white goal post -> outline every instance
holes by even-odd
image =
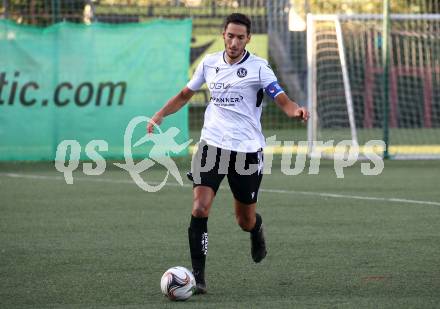
[[[383,70],[381,54],[383,15],[364,14],[360,15],[318,15],[308,14],[307,19],[308,102],[311,117],[308,126],[309,156],[334,157],[337,147],[322,147],[320,142],[334,141],[334,146],[343,141],[346,149],[348,145],[359,147],[361,152],[373,151],[382,155],[383,149],[364,147],[370,140],[383,140],[384,125],[390,131],[389,150],[392,159],[440,159],[440,35],[440,14],[409,15],[405,14],[391,15],[391,65],[389,78],[390,94],[388,99],[390,114],[387,120],[383,119]],[[348,152],[343,147],[341,151]]]

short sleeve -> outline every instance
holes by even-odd
[[[196,70],[193,75],[191,80],[187,83],[187,87],[192,90],[195,91],[199,90],[205,81],[204,70],[204,60],[206,59],[203,59],[199,64],[196,69]]]
[[[266,63],[260,67],[260,87],[262,87],[265,91],[267,95],[273,99],[277,96],[282,93],[284,93],[284,91],[279,84],[278,85],[277,79],[274,73],[268,64]]]
[[[267,64],[262,64],[260,68],[260,84],[261,88],[265,88],[270,84],[276,81],[277,81],[277,79],[273,71],[270,66],[266,63]]]

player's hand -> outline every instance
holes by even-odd
[[[297,119],[298,118],[303,121],[307,121],[309,119],[310,115],[306,108],[304,107],[300,107],[296,109],[294,115]]]
[[[163,119],[164,118],[160,115],[159,115],[156,113],[151,119],[147,125],[147,132],[148,134],[152,134],[154,130],[154,126],[158,126],[162,123]]]

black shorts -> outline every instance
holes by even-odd
[[[257,202],[259,188],[262,180],[263,158],[262,150],[251,153],[245,153],[227,150],[223,149],[201,142],[196,153],[193,158],[191,171],[193,183],[193,187],[202,186],[208,186],[216,193],[225,175],[227,175],[229,185],[235,199],[244,204],[252,204]]]

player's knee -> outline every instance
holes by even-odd
[[[236,219],[238,224],[241,228],[242,230],[247,231],[251,231],[253,227],[252,225],[253,223],[251,219],[243,216],[236,216]]]
[[[204,202],[199,200],[195,200],[193,204],[193,206],[192,215],[196,217],[208,217],[209,213],[210,206],[209,203]]]

